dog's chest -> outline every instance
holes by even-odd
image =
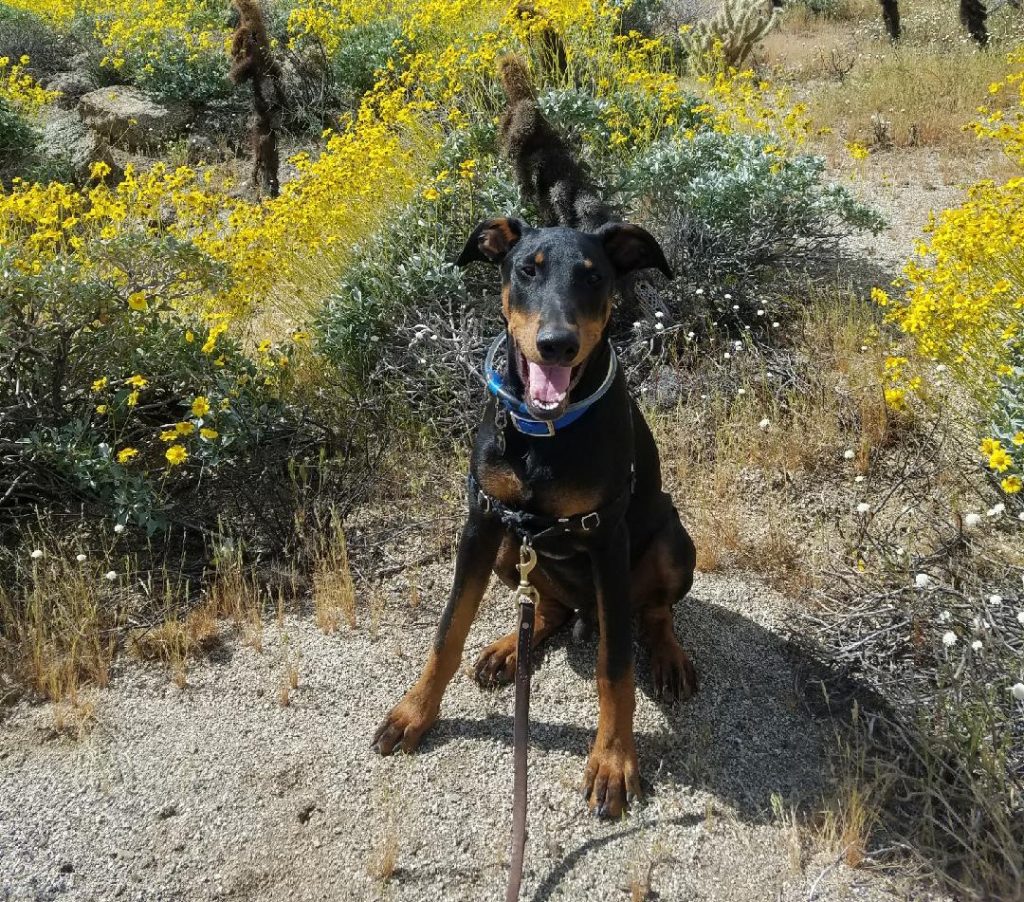
[[[584,467],[574,468],[553,466],[547,461],[541,461],[528,454],[520,458],[495,457],[487,459],[480,469],[479,480],[484,492],[509,507],[556,517],[570,517],[588,513],[601,507],[606,493],[598,480],[585,479]]]

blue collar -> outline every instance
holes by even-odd
[[[571,404],[557,420],[543,420],[532,417],[526,404],[514,396],[505,383],[501,375],[495,368],[494,361],[498,350],[506,340],[506,333],[501,333],[494,340],[486,356],[484,367],[486,387],[507,411],[516,429],[523,434],[538,437],[551,437],[580,418],[607,393],[613,382],[617,371],[617,357],[609,342],[610,360],[607,373],[602,383],[594,393],[579,401]]]

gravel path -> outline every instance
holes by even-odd
[[[415,756],[380,759],[369,748],[373,727],[416,676],[440,608],[446,574],[440,566],[418,577],[431,589],[414,608],[403,585],[391,586],[382,625],[325,637],[306,615],[266,626],[261,651],[233,642],[189,672],[189,687],[178,691],[160,667],[124,662],[109,688],[95,694],[97,725],[79,742],[53,736],[51,709],[22,703],[0,725],[0,899],[7,900],[485,900],[502,898],[507,871],[511,783],[511,689],[484,693],[462,672],[449,689],[441,720]],[[677,609],[678,623],[700,671],[702,688],[693,702],[667,710],[639,691],[636,725],[641,765],[657,793],[620,823],[604,824],[589,816],[577,790],[597,715],[593,644],[555,641],[535,674],[529,841],[523,900],[799,900],[816,899],[904,900],[910,893],[877,872],[845,868],[773,814],[772,794],[805,815],[820,809],[831,725],[811,703],[813,669],[775,633],[787,619],[788,603],[770,590],[737,576],[700,575],[691,598]],[[507,591],[493,588],[470,637],[466,660],[512,622],[515,607]],[[286,708],[278,702],[289,664],[297,666],[300,681]],[[390,853],[395,855],[390,880],[376,877]],[[650,895],[631,895],[634,883],[650,881]]]

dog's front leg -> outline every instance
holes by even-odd
[[[599,699],[599,717],[596,738],[585,770],[584,793],[590,807],[601,817],[618,817],[632,799],[641,795],[640,777],[633,732],[635,697],[629,582],[629,533],[623,522],[614,531],[608,540],[590,549],[598,603],[599,640],[597,670],[597,683]]]
[[[499,524],[485,517],[480,509],[473,505],[462,533],[457,554],[453,586],[436,633],[432,650],[417,682],[389,713],[374,735],[373,743],[381,755],[390,755],[399,744],[407,754],[415,749],[423,735],[437,719],[444,690],[459,666],[467,635],[487,586],[502,534]]]

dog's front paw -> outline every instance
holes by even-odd
[[[604,819],[619,817],[632,801],[642,797],[641,782],[635,746],[630,735],[627,741],[613,740],[604,744],[599,738],[589,757],[584,776],[584,796],[591,810]]]
[[[483,649],[474,664],[474,675],[477,683],[483,688],[492,688],[509,684],[514,678],[517,660],[517,634],[510,634],[496,641]]]
[[[438,707],[425,704],[421,698],[411,691],[393,708],[375,732],[372,744],[381,756],[388,756],[400,745],[404,752],[409,753],[415,750],[424,734],[436,721],[439,711]]]

